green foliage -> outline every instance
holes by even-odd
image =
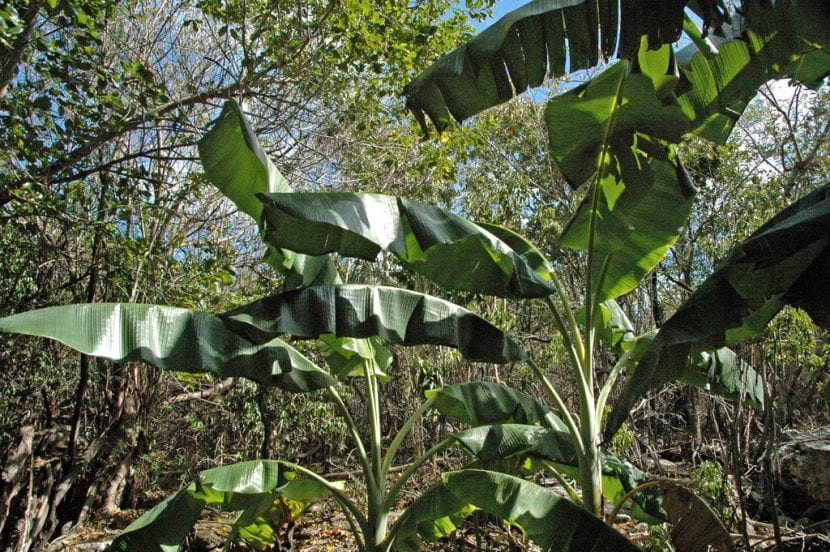
[[[276,337],[256,345],[229,331],[218,317],[197,311],[152,305],[130,304],[90,304],[48,308],[15,315],[0,319],[0,331],[12,332],[47,337],[60,341],[86,354],[122,363],[134,360],[140,360],[163,369],[185,372],[210,372],[220,377],[243,376],[267,385],[273,385],[296,392],[315,390],[332,385],[334,380],[288,344]]]
[[[112,550],[177,550],[197,520],[202,509],[210,505],[225,511],[238,513],[231,526],[231,538],[240,537],[260,549],[277,542],[278,536],[273,529],[287,523],[303,510],[306,502],[340,491],[340,486],[317,480],[296,479],[297,474],[291,466],[272,461],[259,460],[214,468],[201,472],[198,479],[184,489],[169,497],[128,526],[112,543]]]
[[[731,502],[732,492],[722,466],[718,462],[711,460],[706,460],[696,467],[692,475],[692,482],[695,488],[715,509],[718,515],[727,526],[737,521],[737,513]]]
[[[609,450],[619,455],[626,453],[629,450],[636,440],[636,435],[631,425],[626,420],[620,427],[613,436],[609,445]],[[603,413],[603,426],[605,418],[611,411],[610,406],[607,406]]]
[[[516,477],[490,471],[468,469],[456,472],[446,472],[442,477],[444,484],[453,492],[461,492],[474,505],[520,527],[534,541],[547,550],[557,545],[563,549],[584,550],[599,549],[636,550],[635,546],[622,535],[613,530],[608,530],[601,520],[554,492]]]
[[[619,12],[617,2],[538,0],[511,13],[475,39],[444,57],[407,86],[408,105],[425,128],[427,115],[441,132],[453,117],[459,121],[565,71],[589,67],[616,52],[622,59],[586,83],[548,101],[544,116],[551,156],[570,185],[587,190],[557,243],[572,249],[584,269],[574,298],[585,304],[581,317],[559,276],[561,257],[555,263],[525,237],[501,225],[471,222],[449,209],[389,195],[362,193],[294,193],[266,154],[235,101],[227,102],[213,129],[198,143],[207,178],[243,212],[253,218],[268,249],[266,260],[282,279],[282,292],[220,314],[167,307],[107,304],[56,308],[0,318],[0,330],[55,337],[87,353],[118,361],[141,360],[165,368],[243,377],[294,391],[325,390],[351,435],[366,479],[365,505],[359,506],[334,483],[298,466],[268,461],[211,469],[128,528],[118,545],[175,547],[207,503],[238,512],[233,533],[263,545],[273,541],[267,526],[284,520],[274,503],[332,494],[345,513],[360,549],[373,550],[407,549],[450,532],[475,505],[521,527],[529,537],[547,549],[559,542],[566,549],[634,547],[601,520],[604,496],[617,503],[644,481],[645,475],[601,447],[602,419],[616,379],[627,369],[635,369],[606,426],[607,437],[616,434],[635,400],[645,391],[673,378],[691,381],[729,395],[759,397],[763,390],[756,375],[722,347],[757,334],[785,304],[803,308],[820,324],[830,326],[827,303],[817,282],[828,280],[828,187],[816,189],[771,219],[732,251],[718,269],[658,332],[636,337],[621,308],[609,300],[633,290],[675,243],[690,212],[695,189],[674,147],[686,133],[723,143],[755,91],[770,77],[790,76],[816,86],[829,71],[827,10],[816,0],[767,7],[753,0],[743,2],[745,19],[731,21],[721,0],[693,3],[704,21],[701,30],[684,14],[685,3],[668,3],[649,17],[637,10]],[[260,63],[280,68],[280,76],[294,63],[320,80],[334,66],[341,77],[331,95],[350,95],[349,76],[395,69],[405,74],[417,67],[431,28],[400,23],[423,6],[452,12],[448,4],[355,1],[334,12],[326,2],[312,2],[305,11],[265,3],[203,2],[202,14],[223,21],[217,35],[243,51],[243,73],[255,75]],[[396,263],[451,291],[542,300],[562,341],[543,358],[567,357],[578,406],[573,413],[534,356],[502,330],[463,307],[422,293],[384,286],[342,284],[332,253],[369,260],[390,252]],[[555,409],[502,385],[468,383],[432,391],[383,449],[381,383],[388,379],[391,355],[384,344],[452,346],[469,360],[499,363],[526,361]],[[415,421],[434,408],[473,426],[437,442],[411,464],[390,489],[387,478],[395,456]],[[457,443],[476,458],[468,469],[447,473],[389,528],[389,513],[404,484],[431,456]],[[337,390],[338,379],[357,377],[363,382],[366,429],[362,434]],[[299,339],[319,339],[334,377],[276,336],[286,334]],[[314,41],[299,36],[314,21],[332,33],[315,51],[323,63],[286,58]],[[634,494],[636,516],[653,521],[662,519],[661,494],[655,487]],[[548,470],[565,486],[569,500],[516,476],[519,468]],[[145,83],[145,105],[167,100],[170,94],[136,63],[122,66]],[[489,196],[521,223],[534,202],[519,206],[504,200],[506,187]],[[118,134],[105,117],[81,120],[105,137]],[[600,341],[614,357],[606,374],[599,371]],[[694,45],[677,53],[671,46],[684,29]],[[672,516],[683,501],[666,490],[663,504]],[[356,125],[357,135],[384,114],[378,108]],[[278,43],[261,42],[272,20],[278,21]],[[715,51],[703,37],[710,27],[722,34]],[[76,156],[99,147],[80,134]],[[223,265],[213,272],[218,281],[233,280],[235,273]],[[449,164],[433,158],[431,167],[447,176],[455,174]],[[369,78],[370,92],[388,90],[389,80]],[[15,175],[8,187],[17,195],[27,190]],[[50,174],[52,167],[31,161],[34,174]],[[144,119],[131,117],[117,124],[140,126]],[[455,146],[460,149],[477,141],[473,133]],[[52,102],[34,99],[35,108],[51,109]],[[216,95],[245,95],[231,86]],[[332,104],[323,97],[314,107],[325,111]],[[442,20],[457,30],[457,18]],[[576,480],[580,496],[564,476]]]
[[[373,260],[381,250],[392,253],[408,268],[420,273],[446,289],[481,292],[490,295],[529,297],[544,296],[554,291],[547,279],[546,270],[534,248],[518,237],[502,239],[496,227],[482,228],[463,218],[430,205],[385,195],[331,192],[323,194],[270,194],[262,197],[269,227],[267,239],[282,247],[315,255],[337,252],[344,256]]]
[[[243,538],[261,547],[275,541],[270,525],[289,521],[283,514],[303,509],[285,505],[296,500],[310,500],[332,491],[343,509],[361,547],[371,550],[391,548],[395,532],[386,533],[390,509],[403,484],[428,457],[454,443],[447,439],[416,460],[389,492],[385,483],[395,454],[414,423],[435,400],[430,398],[406,423],[383,455],[381,437],[380,384],[391,359],[381,340],[405,345],[440,344],[453,346],[470,359],[493,362],[511,362],[525,358],[524,348],[501,331],[466,309],[429,295],[380,286],[337,285],[330,283],[286,292],[217,315],[195,310],[139,304],[91,304],[48,308],[0,318],[0,330],[53,338],[90,355],[118,362],[137,360],[165,369],[180,372],[211,372],[221,377],[242,376],[262,384],[300,393],[325,388],[357,445],[366,480],[367,510],[364,514],[335,484],[306,469],[273,461],[233,464],[202,472],[197,480],[152,509],[126,529],[114,544],[116,549],[177,549],[207,503],[237,513],[230,538]],[[227,187],[229,196],[256,217],[262,214],[243,200],[246,193],[253,195],[261,182],[283,181],[250,134],[239,131],[248,129],[238,109],[225,109],[216,132],[228,134],[202,148],[202,156],[231,154],[239,157],[253,151],[263,170],[237,187]],[[367,447],[335,386],[336,380],[275,335],[286,333],[302,339],[324,338],[324,353],[337,376],[344,378],[362,374],[365,384],[368,436]],[[189,416],[186,421],[199,430],[207,425],[199,416]],[[275,268],[301,275],[295,264],[276,263]],[[223,166],[212,159],[213,179]],[[314,261],[319,267],[331,262],[324,257]],[[539,261],[526,246],[521,253]],[[299,257],[282,255],[296,263]],[[296,491],[311,486],[313,492]],[[353,337],[375,339],[347,340]]]
[[[648,525],[647,532],[647,538],[642,549],[649,552],[670,552],[674,551],[671,535],[671,526],[667,523]]]
[[[573,186],[579,186],[594,177],[592,188],[561,236],[561,245],[592,253],[591,280],[593,287],[591,293],[601,302],[631,291],[660,260],[676,240],[687,217],[696,191],[669,141],[677,142],[688,126],[677,106],[664,107],[654,88],[652,79],[664,77],[671,67],[671,50],[665,46],[660,52],[647,54],[661,59],[653,74],[629,72],[625,61],[616,64],[585,85],[551,100],[546,111],[546,120],[550,135],[551,153],[565,176]],[[667,210],[660,207],[670,204],[675,207]],[[582,135],[576,142],[572,137]]]
[[[626,416],[635,399],[648,388],[681,376],[687,358],[704,350],[729,345],[758,334],[786,304],[804,308],[818,325],[830,325],[827,306],[820,289],[814,282],[823,280],[828,267],[828,243],[827,223],[830,205],[827,199],[830,187],[819,189],[783,210],[732,251],[719,268],[665,324],[644,355],[610,419],[610,428],[616,428]],[[720,315],[713,319],[709,314],[718,311]],[[799,249],[793,250],[793,243],[799,243]]]
[[[677,40],[683,27],[683,4],[671,4],[648,7],[658,13],[642,13],[643,8],[632,4],[621,14],[618,2],[604,1],[600,3],[562,0],[537,0],[509,13],[470,42],[445,55],[406,87],[408,105],[425,129],[427,115],[439,131],[445,130],[451,116],[460,121],[523,92],[530,86],[538,86],[547,77],[559,77],[567,71],[573,72],[595,66],[600,58],[608,59],[616,52],[621,56],[632,57],[637,54],[642,36],[648,36],[648,47],[652,49]],[[694,6],[704,20],[704,27],[719,27],[728,17],[724,4],[719,0],[707,0]]]

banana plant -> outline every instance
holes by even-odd
[[[797,0],[782,2],[745,0],[734,14],[719,0],[650,4],[645,14],[641,3],[623,1],[538,0],[508,14],[470,42],[449,53],[405,87],[408,106],[427,133],[427,118],[438,131],[503,102],[550,77],[596,65],[600,57],[620,59],[583,85],[548,100],[545,112],[551,156],[573,188],[587,187],[584,198],[560,238],[561,245],[584,253],[583,307],[578,312],[551,270],[549,274],[559,296],[545,298],[569,355],[579,395],[578,415],[569,417],[557,392],[531,358],[527,359],[569,427],[578,459],[582,506],[599,516],[602,490],[599,420],[617,377],[626,370],[633,373],[609,419],[603,438],[609,439],[625,419],[634,401],[648,389],[677,378],[759,403],[764,396],[758,375],[724,347],[757,334],[786,303],[807,309],[817,324],[828,327],[828,302],[818,285],[827,271],[829,230],[825,186],[783,211],[732,252],[720,268],[660,330],[635,339],[621,324],[612,325],[611,300],[632,290],[672,246],[691,209],[695,191],[675,148],[684,135],[695,134],[720,144],[727,139],[736,120],[761,85],[771,78],[791,78],[817,88],[830,71],[830,10],[819,0]],[[599,338],[618,348],[618,361],[604,382],[597,381],[593,365]],[[671,44],[679,39],[683,31],[691,44],[677,51]],[[699,28],[690,14],[697,14],[704,23]]]
[[[764,398],[757,374],[722,347],[756,334],[784,304],[809,305],[821,325],[827,302],[811,280],[811,271],[826,269],[827,225],[821,195],[792,207],[761,230],[763,238],[742,244],[701,292],[660,331],[629,342],[605,381],[599,381],[594,365],[600,339],[610,329],[602,324],[611,301],[635,288],[672,246],[689,216],[696,192],[675,147],[689,133],[722,143],[758,87],[771,78],[789,77],[817,86],[830,70],[828,9],[819,1],[769,3],[746,0],[738,17],[717,0],[667,4],[655,13],[642,13],[636,2],[539,0],[509,14],[472,41],[446,56],[406,87],[407,103],[425,129],[427,116],[438,130],[505,100],[550,76],[594,65],[600,56],[621,58],[591,81],[549,101],[545,113],[551,155],[572,187],[588,189],[559,243],[584,254],[585,271],[579,311],[560,283],[552,264],[528,241],[507,229],[462,220],[459,216],[404,200],[375,194],[261,194],[272,244],[307,254],[332,253],[370,259],[382,251],[444,287],[519,299],[540,299],[548,306],[569,356],[579,398],[577,412],[571,413],[541,367],[530,356],[526,361],[542,383],[573,445],[569,463],[547,459],[546,468],[559,475],[574,475],[579,489],[568,494],[594,516],[602,516],[603,495],[612,496],[604,477],[607,464],[600,421],[617,378],[626,370],[634,373],[606,428],[606,440],[624,419],[635,397],[669,379],[681,379],[759,403]],[[472,502],[521,525],[524,518],[489,501],[510,486],[501,476],[471,477],[492,483]],[[500,270],[466,272],[455,268],[483,259],[495,259]],[[775,228],[790,238],[788,251],[768,247]],[[501,443],[533,432],[506,432],[504,426],[491,437]],[[465,257],[449,254],[471,243],[487,253]],[[678,52],[670,45],[684,31],[692,44]],[[724,323],[706,326],[714,305]],[[703,17],[702,29],[683,10],[687,7]],[[422,209],[431,210],[428,226],[418,218]],[[434,495],[443,496],[453,475]],[[522,451],[538,450],[522,440]],[[778,273],[768,267],[769,262],[781,264]],[[499,241],[516,253],[506,255]],[[546,538],[525,529],[540,542]],[[301,237],[288,229],[303,228]]]
[[[418,550],[423,540],[433,540],[448,534],[477,506],[495,508],[532,535],[542,534],[549,519],[561,519],[563,538],[601,548],[611,542],[621,549],[632,548],[619,533],[597,522],[586,510],[569,505],[548,490],[543,501],[520,480],[499,479],[512,498],[477,495],[478,481],[453,475],[429,490],[390,524],[390,514],[402,489],[422,465],[445,448],[456,445],[469,454],[472,468],[505,459],[518,465],[532,459],[577,469],[572,449],[539,446],[536,434],[511,429],[513,423],[562,434],[568,426],[552,411],[526,394],[494,384],[468,383],[432,391],[385,447],[381,394],[391,360],[390,345],[439,345],[452,347],[470,361],[490,363],[522,362],[528,356],[521,344],[473,312],[436,297],[397,288],[340,283],[335,263],[327,256],[330,233],[319,235],[311,221],[301,227],[305,249],[280,228],[275,202],[305,197],[292,192],[262,149],[237,104],[231,100],[199,147],[208,178],[242,211],[255,219],[268,246],[266,261],[285,276],[284,291],[221,314],[159,305],[113,303],[60,306],[21,313],[0,319],[0,331],[52,338],[88,355],[119,363],[136,361],[174,372],[210,373],[218,377],[242,377],[292,393],[325,392],[344,419],[362,467],[366,489],[363,503],[347,495],[342,484],[294,463],[277,460],[257,460],[211,468],[132,523],[112,544],[113,550],[178,550],[206,506],[233,513],[229,536],[263,548],[279,540],[278,527],[301,514],[312,501],[329,496],[341,507],[361,551]],[[332,243],[364,258],[386,248],[429,277],[448,273],[458,281],[452,289],[481,289],[500,295],[541,297],[554,291],[540,253],[506,229],[485,228],[427,205],[359,194],[352,199],[352,214],[362,214],[358,204],[384,205],[372,222],[395,221],[361,237],[347,229],[364,224],[361,217],[340,216],[346,229]],[[464,430],[435,443],[390,485],[389,472],[404,440],[419,419],[433,410],[484,430],[483,435]],[[367,431],[362,432],[337,389],[344,382],[357,376],[365,384]],[[609,457],[608,475],[626,492],[639,480],[635,469]],[[322,368],[292,345],[292,340],[315,340],[329,369]],[[476,264],[474,270],[440,271],[454,257]],[[294,245],[290,249],[278,236],[284,236]],[[580,534],[585,526],[593,529],[587,537]]]
[[[295,465],[277,461],[200,474],[199,479],[135,522],[115,543],[122,549],[173,548],[206,503],[236,512],[234,535],[265,535],[264,526],[278,517],[273,504],[294,504],[281,512],[299,512],[308,500],[331,494],[343,509],[361,550],[410,550],[450,532],[476,507],[506,519],[546,549],[625,549],[634,547],[602,520],[604,497],[617,503],[632,497],[642,518],[664,518],[658,488],[643,485],[645,475],[602,448],[601,418],[616,380],[626,369],[633,374],[605,430],[612,433],[637,395],[667,380],[681,378],[760,401],[756,379],[733,376],[740,364],[722,347],[755,334],[785,304],[808,307],[818,323],[828,326],[827,301],[812,275],[828,272],[828,212],[826,188],[785,210],[742,245],[658,333],[634,338],[615,314],[613,299],[632,290],[674,243],[690,212],[695,191],[675,147],[689,132],[722,142],[757,87],[771,77],[789,76],[816,85],[829,70],[827,10],[819,0],[769,3],[746,0],[741,18],[730,16],[721,0],[689,2],[704,21],[702,30],[683,12],[684,3],[667,3],[655,13],[644,13],[635,1],[538,0],[512,13],[407,86],[408,103],[424,125],[427,117],[442,131],[453,117],[460,121],[564,70],[590,66],[616,52],[621,59],[587,83],[549,101],[545,114],[552,156],[573,188],[587,190],[560,243],[582,253],[585,264],[581,310],[560,283],[554,264],[526,239],[510,229],[476,223],[426,204],[374,193],[294,193],[265,154],[236,103],[228,102],[214,127],[198,145],[208,179],[257,223],[268,248],[265,260],[284,276],[285,291],[226,313],[214,314],[139,305],[62,306],[0,319],[0,330],[51,337],[89,354],[120,361],[139,360],[164,368],[238,375],[295,392],[323,388],[347,422],[366,480],[365,508],[357,504],[333,481]],[[341,284],[331,253],[373,260],[381,251],[444,288],[545,303],[564,342],[578,394],[578,408],[571,412],[545,372],[518,342],[470,311],[435,297],[389,287]],[[543,386],[552,409],[513,390],[475,382],[432,392],[384,450],[380,395],[389,359],[388,345],[449,345],[471,360],[483,362],[526,362]],[[435,444],[387,490],[388,472],[409,429],[431,408],[471,426]],[[456,445],[471,454],[471,465],[443,476],[390,525],[391,507],[403,486],[432,454]],[[365,444],[338,390],[339,381],[357,375],[365,386],[369,438]],[[318,340],[330,370],[321,369],[278,336]],[[559,479],[569,499],[515,476],[541,467]],[[602,339],[620,354],[606,379],[599,381],[594,362]],[[672,49],[682,29],[696,52]],[[708,325],[715,304],[721,323]]]

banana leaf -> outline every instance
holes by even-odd
[[[267,341],[280,334],[286,334],[305,339],[331,334],[341,337],[364,337],[379,336],[389,343],[405,345],[435,344],[453,347],[471,361],[502,363],[524,360],[526,353],[522,346],[496,327],[468,310],[438,298],[415,292],[390,287],[363,285],[340,285],[336,286],[318,286],[270,296],[224,314],[224,322],[236,332],[255,342]]]
[[[386,540],[394,545],[390,548],[399,552],[417,552],[423,550],[423,542],[433,542],[454,532],[469,515],[475,511],[475,507],[468,504],[449,491],[446,487],[439,483],[431,486],[408,506],[401,516],[391,527]]]
[[[691,356],[689,369],[680,376],[679,381],[705,389],[714,394],[735,400],[744,400],[751,406],[762,408],[764,401],[764,379],[752,366],[741,360],[733,350],[725,347],[711,352],[704,351]]]
[[[221,114],[211,129],[199,142],[199,153],[208,180],[236,205],[239,210],[252,217],[258,225],[261,237],[265,238],[265,224],[262,205],[256,194],[270,192],[291,193],[292,189],[260,145],[253,130],[235,100],[227,100],[224,105]],[[317,285],[342,283],[335,265],[328,256],[307,256],[276,247],[266,241],[267,250],[265,260],[284,277],[283,289],[287,290]],[[349,349],[372,348],[378,351],[383,347],[381,343],[359,343],[354,340],[339,341],[339,354],[349,356]],[[322,346],[331,352],[331,344]]]
[[[426,133],[428,116],[439,132],[444,130],[452,118],[461,121],[542,83],[546,77],[556,77],[594,66],[602,59],[635,56],[642,36],[647,36],[649,49],[677,41],[683,26],[685,2],[655,2],[646,4],[633,0],[602,0],[589,2],[582,0],[537,0],[509,13],[469,42],[442,57],[404,88],[408,107],[414,114]],[[722,0],[700,0],[689,6],[703,18],[705,27],[719,28],[728,17]]]
[[[367,371],[377,377],[383,384],[390,380],[387,371],[393,360],[392,355],[379,338],[375,337],[360,339],[342,338],[329,334],[320,337],[317,344],[320,351],[333,374],[340,378],[359,377],[366,375]]]
[[[715,142],[724,143],[746,104],[763,84],[772,78],[792,78],[816,88],[830,71],[830,57],[826,52],[830,39],[830,11],[823,0],[804,0],[771,3],[757,0],[744,2],[741,17],[728,31],[728,37],[736,40],[715,41],[715,55],[702,51],[691,55],[696,47],[690,46],[678,54],[681,77],[677,103],[692,122],[695,133]]]
[[[470,382],[451,385],[444,388],[426,391],[426,396],[434,399],[433,408],[443,415],[456,418],[467,424],[474,426],[508,422],[541,426],[567,432],[565,424],[558,416],[531,396],[504,385],[487,382]]]
[[[626,418],[630,408],[642,393],[663,383],[684,377],[691,369],[689,359],[695,354],[720,348],[757,335],[785,305],[802,308],[822,328],[830,328],[830,305],[824,285],[830,278],[830,186],[824,186],[786,208],[762,226],[746,240],[734,248],[718,268],[692,295],[663,326],[642,357],[609,418],[606,434],[612,434]]]
[[[236,205],[240,211],[252,217],[258,223],[261,235],[264,230],[263,210],[262,205],[257,198],[257,194],[272,192],[289,193],[293,190],[259,144],[254,131],[244,116],[238,104],[233,100],[227,100],[224,105],[221,113],[211,129],[198,143],[199,154],[208,180]],[[339,281],[335,266],[327,256],[311,257],[296,254],[292,251],[276,248],[267,243],[266,261],[286,278],[285,289],[289,289]]]
[[[521,252],[515,251],[505,242],[475,223],[428,204],[380,194],[333,192],[326,193],[260,194],[268,225],[267,238],[269,242],[284,248],[315,255],[337,252],[345,256],[373,260],[381,250],[392,253],[405,265],[445,288],[493,295],[528,298],[545,296],[555,292],[547,272],[540,262],[538,251],[525,241],[521,243]],[[511,236],[515,244],[519,238]]]
[[[827,51],[830,17],[824,0],[804,0],[770,3],[764,0],[746,0],[739,17],[730,17],[725,3],[719,0],[644,3],[633,0],[588,2],[580,0],[536,0],[504,16],[469,42],[439,59],[404,88],[407,105],[427,133],[427,116],[439,132],[444,130],[453,118],[459,122],[542,83],[545,77],[555,77],[597,65],[600,59],[635,59],[643,36],[650,51],[677,41],[683,29],[697,42],[678,51],[681,80],[677,93],[679,102],[700,136],[722,143],[756,90],[770,78],[792,78],[817,88],[830,70],[830,56]],[[690,9],[703,19],[703,31],[684,18],[684,9]],[[708,45],[701,52],[698,44]]]
[[[577,250],[591,250],[591,281],[594,300],[600,302],[620,296],[634,289],[643,277],[654,268],[677,239],[688,217],[696,190],[670,142],[677,142],[688,127],[688,121],[677,106],[667,105],[658,97],[655,85],[669,72],[672,62],[669,47],[644,55],[640,66],[651,73],[629,73],[627,62],[620,62],[583,86],[552,99],[548,104],[545,115],[549,133],[551,153],[568,180],[576,187],[591,179],[591,188],[562,234],[560,245]]]
[[[628,349],[636,338],[634,327],[628,317],[617,302],[613,300],[607,300],[601,304],[601,310],[600,317],[598,321],[597,336],[607,346],[621,353]],[[584,308],[580,312],[584,321]]]
[[[162,369],[183,372],[209,372],[220,378],[244,377],[265,385],[274,386],[293,392],[306,392],[331,386],[337,381],[281,339],[272,339],[256,344],[229,330],[220,318],[210,313],[166,306],[123,304],[89,304],[53,307],[17,314],[0,319],[0,331],[46,337],[59,341],[85,354],[121,363],[140,360]]]
[[[552,465],[558,472],[578,478],[578,462],[572,439],[568,432],[530,425],[505,423],[478,426],[454,434],[454,438],[484,465],[490,465],[495,462],[513,459],[532,471]],[[620,501],[626,493],[649,480],[647,475],[611,451],[601,451],[602,471],[602,491],[604,496],[613,503]],[[665,513],[661,508],[660,492],[652,488],[635,494],[633,498],[635,506],[632,513],[635,518],[651,523],[665,521]]]
[[[543,255],[539,249],[524,236],[507,228],[495,224],[480,222],[474,223],[489,232],[506,244],[528,264],[534,273],[546,280],[550,279],[547,275],[554,270],[550,261]]]
[[[467,469],[445,473],[441,476],[445,486],[463,502],[468,502],[521,528],[528,537],[545,550],[560,550],[564,551],[637,550],[635,546],[620,533],[584,509],[549,489],[510,475],[482,470]]]
[[[311,502],[328,495],[331,490],[321,482],[295,479],[297,474],[289,467],[277,461],[257,460],[213,468],[202,472],[197,480],[151,509],[127,527],[112,543],[111,550],[140,552],[151,550],[178,551],[206,506],[211,505],[227,512],[236,512],[237,516],[232,523],[229,539],[240,537],[259,548],[274,544],[278,537],[274,529],[289,522]]]

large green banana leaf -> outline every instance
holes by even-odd
[[[487,382],[469,382],[427,391],[426,396],[434,399],[432,407],[443,415],[456,418],[467,424],[474,426],[497,423],[512,423],[536,425],[567,432],[566,426],[556,414],[529,395],[504,385]]]
[[[460,121],[542,83],[546,76],[558,76],[597,65],[599,60],[612,58],[615,53],[622,57],[634,56],[639,46],[641,36],[648,36],[651,48],[676,41],[683,26],[685,2],[655,2],[645,3],[635,0],[536,0],[506,15],[469,42],[444,56],[404,88],[408,107],[414,113],[425,130],[427,115],[439,131],[444,129],[452,117]],[[717,27],[724,21],[726,12],[722,0],[700,0],[689,5],[703,17],[705,24]]]
[[[690,366],[679,378],[681,382],[707,389],[712,393],[735,400],[745,400],[751,405],[757,407],[763,406],[764,400],[764,379],[753,367],[741,360],[733,350],[724,347],[710,352],[704,351],[692,356],[689,362]]]
[[[551,273],[554,269],[551,263],[542,253],[539,249],[524,236],[507,228],[494,224],[479,222],[474,223],[489,232],[507,245],[527,263],[531,267],[532,271],[547,281],[551,278],[547,275]]]
[[[262,384],[276,386],[289,391],[302,392],[325,388],[337,382],[287,343],[275,338],[257,345],[228,329],[220,318],[210,313],[172,307],[142,304],[86,304],[47,308],[13,315],[0,319],[0,330],[55,339],[85,354],[120,362],[140,360],[165,370],[185,372],[209,372],[219,377],[244,377]]]
[[[521,243],[522,249],[517,251],[490,232],[470,221],[428,204],[381,194],[335,192],[327,193],[261,194],[268,223],[267,239],[278,246],[314,255],[336,252],[346,256],[373,260],[381,250],[391,253],[407,266],[447,289],[468,291],[493,295],[528,298],[545,296],[555,292],[538,252],[525,241]],[[514,243],[519,239],[512,236]]]
[[[643,152],[651,154],[653,149],[658,149],[658,141],[677,143],[689,128],[689,121],[680,108],[668,101],[667,97],[679,80],[672,75],[673,59],[670,47],[665,46],[657,51],[642,50],[641,56],[645,60],[636,71],[631,62],[620,61],[586,83],[550,100],[545,115],[549,136],[551,154],[565,177],[575,188],[586,182],[599,170],[605,173],[623,170],[624,161],[615,161],[600,156],[618,157],[639,146],[635,134],[648,136],[652,145],[646,144],[639,147]],[[618,197],[608,183],[602,186],[608,203],[613,206],[614,198]]]
[[[786,208],[732,250],[720,266],[692,295],[664,325],[643,356],[612,412],[606,432],[612,434],[626,418],[630,408],[640,395],[662,383],[684,377],[691,368],[688,360],[693,354],[722,347],[757,335],[786,303],[804,309],[818,325],[830,329],[830,304],[825,287],[830,278],[830,186],[824,186]]]
[[[230,538],[239,537],[261,549],[278,541],[275,530],[301,512],[307,504],[330,493],[330,488],[318,481],[296,479],[296,473],[289,467],[277,461],[257,460],[213,468],[202,472],[197,480],[151,509],[126,528],[112,543],[112,550],[142,552],[150,550],[177,551],[194,526],[204,508],[209,505],[237,514],[231,525]]]
[[[642,52],[640,66],[646,73],[631,73],[625,60],[618,63],[585,85],[552,99],[548,104],[545,115],[549,133],[551,153],[568,180],[576,187],[591,179],[592,187],[563,233],[560,244],[578,250],[591,250],[591,281],[594,301],[601,302],[630,292],[660,260],[678,237],[688,217],[696,191],[673,147],[667,142],[677,142],[688,127],[688,121],[676,105],[664,105],[664,99],[658,98],[658,87],[670,90],[677,78],[665,76],[671,72],[672,59],[670,48],[666,46],[655,52]],[[601,190],[601,197],[594,197]]]
[[[478,426],[454,434],[454,438],[466,449],[485,465],[509,459],[516,459],[527,468],[544,468],[546,464],[537,462],[543,461],[553,465],[559,472],[578,478],[578,461],[572,438],[567,432],[531,425],[506,423]],[[626,493],[650,479],[646,474],[610,451],[602,451],[602,491],[604,496],[613,503],[620,501]],[[664,519],[659,492],[652,488],[634,495],[634,508],[632,513],[636,518],[652,523]]]
[[[728,348],[724,347],[713,351],[703,351],[691,356],[688,367],[679,378],[683,383],[697,386],[710,392],[734,400],[746,400],[751,406],[762,407],[764,400],[764,382],[760,374],[750,365],[738,358],[735,352]],[[625,366],[632,371],[645,353],[657,334],[657,330],[635,337],[633,326],[624,312],[614,300],[608,300],[601,305],[601,315],[597,321],[597,335],[602,342],[617,355],[626,354]],[[584,324],[584,308],[580,312]]]
[[[263,208],[256,194],[272,192],[289,193],[293,190],[260,145],[253,130],[235,100],[227,100],[220,115],[209,132],[198,143],[200,158],[209,181],[234,203],[240,211],[252,217],[259,224],[261,235],[264,229]],[[268,243],[266,261],[286,278],[284,288],[289,289],[317,284],[339,282],[335,266],[327,256],[311,257],[296,254],[292,251],[279,249]]]
[[[442,478],[445,486],[462,501],[466,501],[520,527],[528,537],[545,550],[582,552],[589,551],[614,551],[637,550],[635,546],[620,533],[589,512],[553,491],[511,475],[483,470],[468,469],[443,473]]]
[[[701,388],[711,393],[736,401],[744,401],[752,407],[761,408],[764,403],[764,382],[762,376],[752,366],[740,359],[734,351],[726,346],[718,349],[693,353],[686,361],[686,368],[679,373],[678,381]],[[633,372],[646,355],[659,332],[656,329],[633,339],[626,344],[627,357],[625,364],[627,371]]]
[[[468,310],[444,300],[417,292],[382,286],[360,285],[341,285],[337,286],[317,286],[270,296],[222,315],[226,324],[241,335],[259,343],[280,334],[287,334],[300,338],[316,338],[327,333],[341,337],[362,337],[379,336],[391,343],[404,345],[437,344],[457,348],[468,360],[486,362],[503,363],[523,360],[527,355],[522,346],[496,327]]]

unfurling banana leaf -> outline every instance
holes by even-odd
[[[551,490],[510,475],[482,470],[468,469],[444,473],[442,477],[445,486],[462,502],[467,502],[493,514],[521,528],[527,536],[544,550],[581,551],[617,551],[638,550],[635,546],[620,533],[586,510]]]
[[[204,508],[209,505],[237,514],[231,525],[229,540],[239,537],[261,549],[278,541],[277,529],[299,515],[311,501],[327,496],[333,488],[340,488],[341,484],[331,483],[329,487],[318,481],[296,479],[296,473],[290,467],[277,461],[257,460],[213,468],[202,472],[197,480],[160,503],[131,524],[113,541],[111,550],[141,552],[151,550],[177,551],[194,526]]]
[[[264,298],[223,315],[225,323],[236,332],[256,342],[262,342],[281,334],[287,334],[300,338],[316,338],[327,333],[341,337],[365,337],[378,336],[390,343],[405,345],[436,344],[457,348],[466,358],[473,361],[503,363],[523,360],[527,355],[522,346],[496,327],[468,310],[438,298],[415,292],[390,287],[363,285],[342,285],[338,286],[317,286]]]
[[[598,321],[597,336],[608,347],[614,349],[619,353],[626,351],[636,338],[634,327],[630,320],[619,304],[613,300],[607,300],[601,304],[601,312]],[[581,314],[584,321],[584,309]]]
[[[385,383],[389,381],[387,370],[392,363],[393,359],[392,355],[379,338],[373,337],[362,339],[343,338],[332,335],[324,335],[319,338],[317,344],[320,351],[329,366],[331,373],[341,378],[366,376],[367,372],[378,377],[381,382]]]
[[[489,231],[464,218],[428,204],[381,194],[333,192],[324,193],[261,194],[267,225],[266,240],[280,247],[313,255],[336,252],[346,256],[373,260],[381,250],[392,253],[408,267],[447,289],[501,296],[528,298],[546,296],[556,291],[549,281],[549,268],[534,247],[514,234],[509,239],[520,248],[519,252]]]
[[[626,418],[630,408],[642,393],[663,383],[684,377],[691,369],[689,359],[696,353],[717,349],[757,335],[781,309],[786,304],[804,309],[820,327],[830,328],[830,307],[825,286],[830,279],[830,186],[826,186],[808,195],[782,211],[733,249],[717,270],[693,294],[664,325],[641,359],[610,417],[606,432],[612,434]]]
[[[142,304],[86,304],[47,308],[13,315],[0,319],[0,330],[55,339],[85,354],[120,362],[140,360],[165,370],[188,372],[208,372],[220,377],[244,377],[265,385],[276,386],[289,391],[302,392],[325,388],[337,381],[281,339],[273,339],[255,344],[228,329],[220,318],[210,313],[172,307]]]

